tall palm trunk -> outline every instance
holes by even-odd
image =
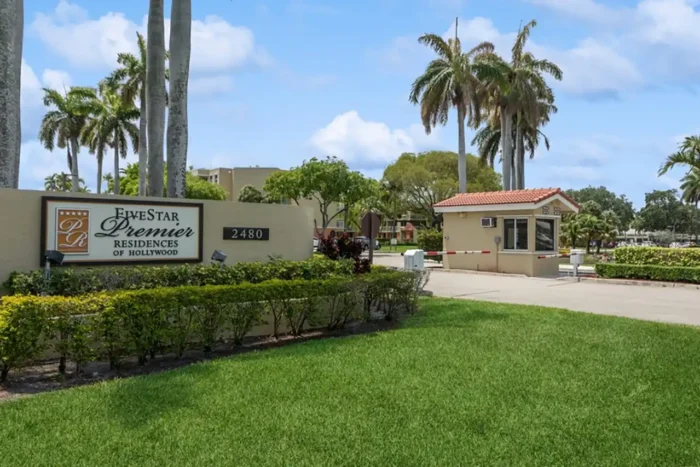
[[[520,148],[518,152],[517,156],[519,160],[519,170],[518,174],[519,180],[519,189],[525,189],[525,153],[524,138],[524,134],[520,139]]]
[[[116,195],[122,194],[120,192],[120,188],[119,155],[119,136],[118,131],[119,130],[115,129],[114,140],[114,188],[113,193]]]
[[[138,148],[139,154],[139,179],[138,192],[139,196],[147,196],[147,190],[148,159],[147,128],[147,121],[146,94],[146,87],[145,83],[142,83],[140,93],[140,110],[139,133],[139,144]]]
[[[187,166],[188,134],[188,120],[187,103],[191,45],[191,0],[173,0],[171,15],[171,29],[169,49],[171,53],[170,60],[170,84],[167,139],[167,196],[173,198],[184,198]]]
[[[148,196],[163,197],[164,146],[165,114],[165,50],[164,27],[164,0],[150,0],[149,14],[147,28],[147,61],[146,84],[146,103],[148,128],[147,132],[148,144]]]
[[[71,166],[72,192],[80,192],[79,171],[78,160],[79,144],[77,138],[71,138],[70,141],[72,152]]]
[[[457,105],[458,123],[458,167],[459,189],[459,193],[467,193],[467,177],[466,154],[465,127],[465,110],[463,104]]]
[[[512,116],[506,106],[501,108],[501,125],[502,131],[501,135],[502,159],[502,168],[503,186],[505,191],[511,190],[511,177],[512,155]]]
[[[104,157],[98,155],[97,160],[97,186],[96,190],[98,195],[101,194],[102,188],[102,184],[103,162]]]
[[[23,0],[2,0],[0,4],[0,188],[18,188],[21,139],[20,93],[21,87],[21,67],[24,17],[23,8]]]
[[[513,158],[514,164],[513,171],[514,173],[515,183],[513,188],[517,190],[522,189],[520,176],[522,168],[521,165],[520,154],[522,149],[523,141],[523,134],[521,122],[521,115],[518,115],[516,122],[516,145]]]

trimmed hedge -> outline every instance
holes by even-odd
[[[678,282],[700,284],[700,267],[665,266],[643,265],[618,264],[614,263],[599,263],[595,265],[595,270],[598,276],[605,278],[630,279],[643,280]]]
[[[348,260],[331,261],[321,257],[315,257],[305,261],[278,261],[247,263],[239,263],[232,266],[204,265],[160,266],[121,267],[85,269],[81,268],[52,268],[50,283],[46,284],[42,271],[34,271],[27,273],[12,273],[4,285],[11,295],[39,295],[44,292],[49,295],[74,296],[105,291],[148,289],[163,287],[218,285],[228,285],[244,283],[259,283],[273,279],[290,280],[318,280],[338,276],[349,276],[353,274],[354,263]]]
[[[694,267],[700,267],[700,249],[661,248],[659,247],[622,247],[615,249],[615,256],[616,262],[620,264],[637,265],[671,266]]]
[[[384,272],[355,276],[337,277],[321,280],[276,280],[255,284],[189,286],[100,293],[71,297],[7,296],[0,299],[0,380],[5,381],[10,370],[20,368],[49,349],[60,354],[59,371],[64,374],[67,360],[75,361],[78,370],[91,359],[105,359],[113,369],[126,357],[136,357],[141,365],[158,354],[173,353],[180,355],[190,347],[209,351],[221,341],[238,345],[256,324],[262,324],[263,316],[269,312],[273,320],[273,333],[276,337],[285,324],[293,335],[299,335],[305,328],[325,326],[331,329],[342,328],[350,319],[375,318],[394,319],[400,311],[414,311],[417,301],[417,294],[422,275],[409,272]]]

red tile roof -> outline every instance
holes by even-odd
[[[537,203],[553,196],[560,195],[576,206],[578,207],[578,203],[562,192],[561,188],[545,188],[541,189],[532,189],[505,191],[470,193],[462,193],[436,204],[435,207],[447,207],[470,206],[488,205],[511,204],[526,204]]]

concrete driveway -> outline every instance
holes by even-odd
[[[531,278],[502,275],[475,274],[460,272],[448,272],[437,269],[432,271],[429,284],[426,289],[433,292],[436,296],[445,297],[564,308],[576,311],[618,316],[654,321],[695,325],[700,325],[700,289],[672,288],[597,283],[589,281],[576,282],[571,279],[553,279]],[[380,254],[375,259],[376,264],[399,267],[403,265],[403,258],[399,255]]]

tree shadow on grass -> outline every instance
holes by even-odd
[[[173,371],[121,380],[116,384],[112,384],[104,395],[104,403],[108,416],[118,423],[125,429],[132,429],[137,430],[173,413],[185,409],[193,409],[199,406],[201,402],[201,392],[198,388],[197,381],[215,377],[218,370],[214,365],[205,363],[190,366],[178,371]]]

